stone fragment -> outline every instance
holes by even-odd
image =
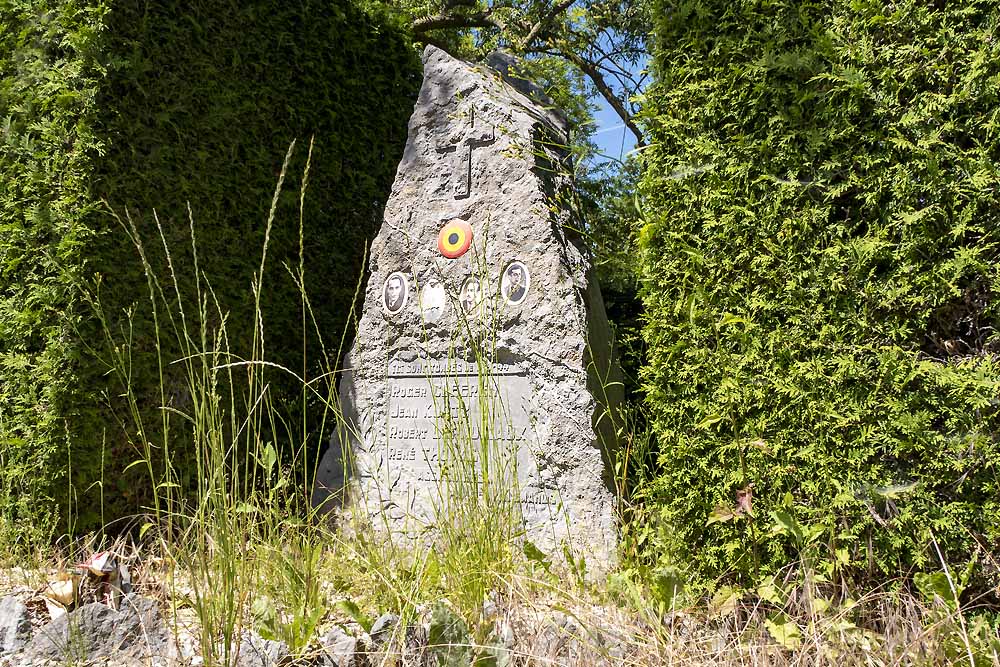
[[[13,596],[6,596],[0,600],[0,655],[11,653],[17,651],[30,639],[31,631],[31,626],[27,608],[20,600]]]
[[[238,656],[235,663],[235,667],[277,667],[290,663],[290,656],[288,646],[284,642],[264,639],[252,631],[244,630],[241,635]]]
[[[549,554],[561,554],[565,545],[594,572],[609,565],[616,551],[615,503],[610,462],[615,448],[613,420],[620,400],[620,379],[611,354],[610,332],[597,282],[578,230],[583,227],[573,211],[566,121],[546,103],[526,96],[535,90],[522,81],[513,85],[494,70],[457,60],[431,45],[424,52],[424,81],[409,127],[408,140],[379,233],[373,243],[362,314],[340,386],[341,428],[321,461],[313,503],[326,507],[347,501],[373,524],[399,538],[420,541],[434,535],[437,526],[458,516],[493,516],[499,537],[522,536]],[[463,234],[468,227],[473,237],[466,251]],[[510,72],[509,58],[494,59]]]
[[[400,620],[399,616],[391,613],[385,613],[378,618],[372,625],[369,635],[374,646],[380,647],[390,640],[396,629]]]
[[[83,662],[100,658],[111,660],[140,659],[156,664],[167,664],[176,657],[173,637],[163,620],[156,601],[132,593],[124,597],[118,611],[102,603],[90,603],[56,619],[39,629],[23,651],[23,660],[54,660]]]
[[[322,636],[319,641],[320,646],[318,663],[318,667],[361,667],[364,663],[364,656],[359,650],[359,643],[357,638],[338,627],[334,627]]]

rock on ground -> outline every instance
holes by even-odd
[[[31,627],[27,607],[14,596],[8,596],[0,600],[0,655],[11,653],[21,648],[30,637]]]
[[[155,665],[169,665],[176,659],[176,652],[173,636],[163,620],[156,601],[131,593],[123,599],[120,609],[116,610],[102,603],[90,603],[56,619],[41,628],[11,663],[20,665],[73,662],[83,664],[134,664],[138,661]]]

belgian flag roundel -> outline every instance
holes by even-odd
[[[450,259],[454,259],[459,257],[466,253],[471,244],[473,235],[471,226],[467,222],[460,220],[453,220],[449,222],[440,230],[438,238],[438,248],[442,255]]]

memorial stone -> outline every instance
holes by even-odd
[[[615,500],[609,462],[614,454],[612,419],[621,392],[610,349],[610,334],[601,297],[571,211],[559,203],[569,201],[566,122],[531,86],[485,66],[473,66],[429,45],[424,52],[424,81],[409,126],[408,140],[379,233],[371,246],[370,273],[357,335],[346,359],[339,390],[343,419],[317,473],[314,503],[321,506],[345,504],[394,536],[429,535],[458,496],[491,510],[506,497],[523,528],[520,533],[543,549],[571,548],[595,565],[613,560],[616,541]]]

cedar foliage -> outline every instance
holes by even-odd
[[[253,327],[251,280],[260,262],[264,225],[285,152],[294,139],[299,143],[279,205],[268,257],[262,308],[272,336],[272,360],[303,370],[299,293],[283,265],[298,266],[298,188],[311,136],[316,138],[304,211],[306,282],[321,332],[335,343],[345,326],[366,245],[375,232],[406,136],[406,124],[419,83],[419,63],[401,27],[349,0],[289,3],[261,0],[238,2],[151,0],[11,0],[0,8],[0,407],[0,500],[4,530],[51,529],[55,515],[73,501],[78,529],[95,525],[103,493],[108,519],[136,510],[150,497],[142,467],[121,474],[139,455],[122,426],[128,416],[101,358],[103,339],[75,284],[99,284],[101,300],[114,328],[133,350],[132,383],[153,422],[160,400],[152,327],[142,266],[122,227],[126,208],[145,240],[154,269],[168,275],[153,216],[156,210],[181,277],[181,298],[189,298],[193,271],[187,205],[189,201],[198,239],[199,262],[229,318],[227,326],[234,352],[243,353]],[[183,382],[169,374],[164,384],[169,405],[184,409]],[[275,375],[275,397],[293,387]],[[321,356],[314,340],[309,340],[314,361]]]
[[[645,153],[645,218],[640,237],[648,354],[644,382],[661,447],[661,472],[654,486],[661,522],[654,538],[666,561],[690,563],[701,579],[771,572],[812,550],[846,576],[940,568],[933,539],[952,568],[994,554],[1000,535],[998,322],[1000,186],[1000,37],[995,4],[978,0],[932,3],[659,0],[654,63],[658,81],[648,95],[645,119],[652,145]],[[769,532],[790,515],[812,529],[805,535]],[[754,518],[739,515],[736,493],[752,484]]]

